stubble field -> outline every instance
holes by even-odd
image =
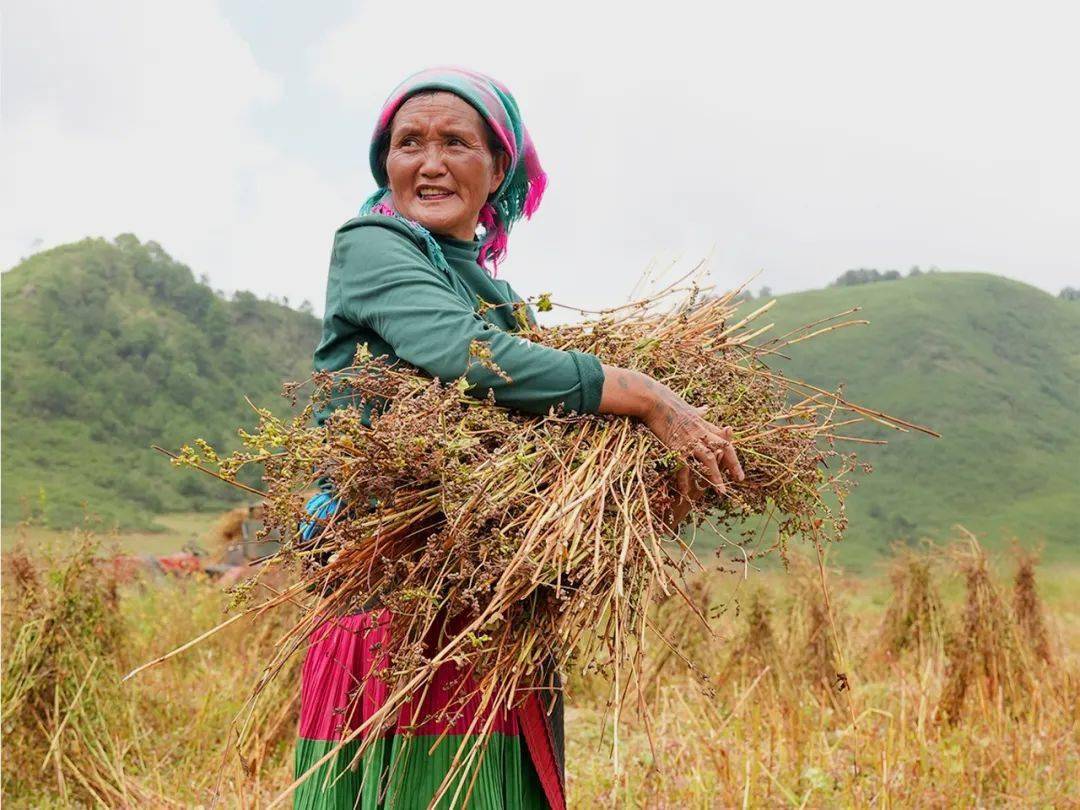
[[[789,568],[718,574],[690,583],[699,602],[709,606],[709,631],[675,600],[658,606],[658,624],[688,659],[649,639],[644,679],[627,684],[617,743],[611,716],[610,682],[596,674],[572,673],[568,684],[567,771],[570,807],[1079,807],[1080,779],[1080,607],[1072,596],[1080,582],[1075,567],[1044,568],[1019,551],[987,556],[970,536],[960,532],[950,547],[899,551],[873,575],[851,577],[809,558],[795,558]],[[11,807],[124,806],[194,806],[259,807],[268,805],[291,781],[291,746],[296,720],[299,662],[280,674],[261,698],[255,733],[241,752],[230,745],[236,724],[249,718],[244,704],[286,616],[233,626],[123,684],[122,674],[194,638],[221,621],[227,600],[215,583],[199,579],[117,582],[109,566],[91,562],[101,543],[74,536],[50,556],[13,549],[4,554],[3,795]]]

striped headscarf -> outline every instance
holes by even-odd
[[[443,91],[453,93],[474,107],[491,128],[509,157],[510,164],[503,182],[480,211],[479,220],[485,232],[478,260],[479,264],[494,275],[498,263],[506,254],[509,231],[521,217],[530,218],[540,204],[547,180],[515,99],[504,85],[483,74],[459,68],[443,67],[424,70],[409,77],[392,92],[381,110],[370,145],[370,166],[379,188],[362,206],[361,214],[378,213],[399,217],[393,208],[385,166],[380,160],[382,148],[394,115],[408,98],[422,91]],[[398,217],[424,239],[437,264],[446,265],[441,250],[428,231],[417,222]]]

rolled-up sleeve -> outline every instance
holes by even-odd
[[[604,379],[600,360],[592,354],[548,348],[502,330],[482,318],[453,288],[447,276],[433,265],[415,242],[391,228],[368,226],[339,232],[335,244],[330,283],[339,285],[339,301],[346,316],[382,337],[402,360],[445,382],[465,376],[470,385],[469,394],[483,398],[491,391],[497,404],[540,415],[554,406],[581,413],[597,413]],[[487,344],[491,359],[508,380],[472,357],[473,340]]]

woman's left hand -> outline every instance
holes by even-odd
[[[676,490],[679,496],[672,508],[672,529],[677,531],[680,525],[684,521],[699,498],[708,491],[708,487],[700,484],[701,476],[693,471],[688,463],[683,463],[676,472],[674,477]],[[729,426],[721,429],[720,432],[729,442],[733,436],[733,429]]]

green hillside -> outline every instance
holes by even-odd
[[[174,468],[148,447],[155,443],[174,447],[197,436],[230,447],[236,426],[253,421],[243,395],[261,404],[285,407],[278,394],[281,381],[306,377],[320,327],[315,317],[242,293],[224,301],[154,243],[123,236],[114,241],[88,240],[35,255],[3,276],[3,518],[8,524],[32,515],[54,526],[72,525],[88,511],[120,526],[148,526],[156,513],[215,509],[237,493],[211,479]],[[890,439],[888,447],[851,445],[875,467],[848,502],[852,525],[841,558],[851,565],[866,563],[895,539],[945,535],[958,522],[998,543],[1013,534],[1029,542],[1045,541],[1051,558],[1080,552],[1080,302],[1061,300],[1026,285],[989,275],[936,273],[918,277],[784,295],[764,320],[776,320],[775,334],[857,305],[872,325],[842,330],[791,347],[785,369],[824,388],[843,383],[848,398],[941,431],[942,440],[868,427],[862,435]]]
[[[156,512],[214,509],[239,493],[207,477],[172,469],[165,458],[149,449],[153,443],[174,447],[197,436],[232,447],[236,426],[254,421],[243,395],[272,408],[286,405],[279,395],[281,381],[306,377],[320,329],[316,318],[242,292],[225,301],[155,244],[125,234],[111,243],[97,238],[59,247],[31,257],[2,276],[3,520],[10,524],[31,516],[51,526],[78,524],[86,513],[101,517],[106,525],[148,526]]]
[[[861,435],[890,440],[886,447],[848,444],[875,467],[849,500],[851,525],[842,560],[857,564],[873,557],[894,539],[943,536],[957,522],[997,543],[1014,535],[1029,543],[1045,541],[1049,557],[1080,553],[1080,306],[1020,283],[985,274],[935,273],[899,280],[784,295],[763,319],[776,321],[775,334],[858,305],[871,325],[840,330],[790,347],[786,371],[824,388],[843,383],[847,398],[942,432],[941,440],[879,428],[863,430]]]

